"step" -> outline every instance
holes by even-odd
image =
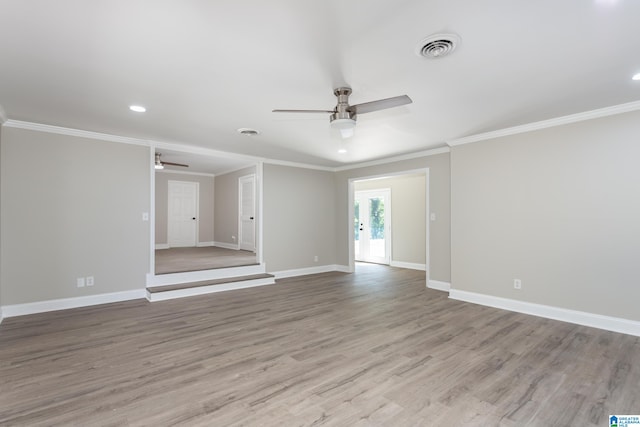
[[[209,281],[221,279],[226,279],[230,277],[237,277],[258,274],[262,274],[266,272],[266,265],[263,263],[254,265],[219,268],[208,270],[191,271],[187,272],[160,274],[147,274],[147,279],[146,281],[147,287],[153,287],[192,282]]]
[[[159,286],[153,286],[147,287],[147,299],[152,302],[212,293],[258,286],[270,285],[275,283],[275,276],[269,274],[263,273],[258,274],[217,279],[193,282],[181,283]]]

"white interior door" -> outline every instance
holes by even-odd
[[[355,260],[369,262],[384,264],[390,264],[391,235],[390,237],[391,224],[390,216],[391,214],[390,189],[380,189],[382,190],[362,191],[355,192],[354,203],[354,214]]]
[[[254,174],[245,176],[239,178],[239,229],[238,233],[239,239],[239,249],[253,251],[254,253],[256,249],[255,236],[256,223],[255,219],[256,207],[255,201],[256,197],[255,193],[256,179]]]
[[[198,189],[198,183],[194,182],[174,181],[170,180],[168,183],[168,223],[167,238],[169,247],[194,247],[197,243],[197,235]]]

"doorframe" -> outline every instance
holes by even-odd
[[[391,265],[392,257],[393,238],[392,225],[392,193],[391,188],[379,188],[377,189],[354,191],[354,205],[356,193],[369,193],[373,194],[378,193],[385,193],[386,198],[389,206],[385,206],[385,258],[388,258],[388,263],[380,263],[383,265]],[[355,260],[355,234],[354,236],[354,262]],[[366,262],[376,263],[374,261],[363,261]],[[367,224],[371,229],[371,223]],[[355,216],[355,209],[354,214]]]
[[[257,174],[249,174],[239,177],[238,178],[238,230],[237,234],[238,238],[237,242],[238,246],[238,249],[243,249],[241,248],[242,236],[242,194],[242,181],[248,178],[253,178],[253,202],[254,204],[253,211],[254,220],[253,218],[254,234],[254,245],[253,252],[257,254],[257,218],[256,220],[257,212]]]
[[[348,181],[347,202],[348,208],[348,247],[349,259],[348,272],[355,273],[355,258],[353,220],[354,216],[354,199],[355,195],[354,186],[354,182],[366,180],[388,178],[419,173],[425,173],[425,212],[426,232],[425,241],[426,247],[425,249],[426,283],[429,283],[430,269],[430,203],[429,196],[430,182],[429,167],[425,168],[413,169],[389,173],[349,178]]]
[[[211,157],[232,158],[247,160],[247,167],[255,166],[258,220],[256,224],[256,260],[261,267],[266,269],[263,253],[263,199],[264,185],[263,181],[264,171],[264,161],[256,157],[231,154],[197,147],[190,147],[164,143],[149,143],[148,148],[149,192],[149,201],[148,212],[142,212],[142,221],[147,221],[148,214],[149,252],[149,261],[145,284],[147,286],[157,282],[159,276],[155,275],[155,226],[156,222],[155,213],[155,181],[156,177],[155,162],[155,151],[164,149]],[[189,281],[202,280],[202,270],[193,272],[177,273],[183,281]]]
[[[167,182],[167,245],[171,248],[169,228],[170,221],[171,203],[170,199],[169,199],[171,183],[180,183],[195,184],[196,189],[195,206],[195,213],[196,217],[195,224],[195,238],[194,247],[197,247],[200,241],[199,236],[199,224],[200,218],[199,203],[200,193],[199,182],[195,181],[184,181],[173,179],[169,179]]]

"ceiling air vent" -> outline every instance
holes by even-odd
[[[448,55],[454,51],[460,41],[460,37],[454,34],[435,34],[424,39],[419,42],[416,47],[416,55],[431,59],[441,58]]]

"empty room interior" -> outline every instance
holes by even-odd
[[[234,426],[612,426],[640,412],[640,2],[617,0],[554,1],[368,0],[337,1],[85,1],[3,0],[0,6],[0,425],[13,426]]]

